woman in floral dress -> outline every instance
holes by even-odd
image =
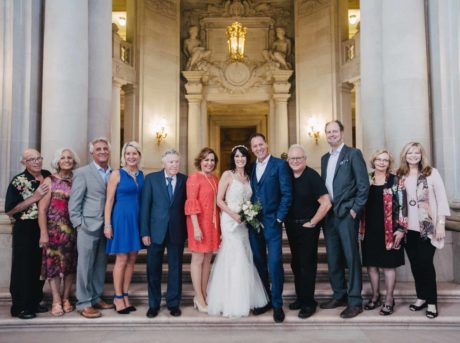
[[[44,180],[45,183],[49,185],[50,191],[39,203],[39,211],[40,243],[43,248],[42,267],[41,276],[43,280],[49,280],[53,299],[51,314],[55,316],[61,316],[65,313],[74,311],[74,307],[69,300],[71,289],[75,278],[77,259],[76,238],[76,230],[71,226],[68,210],[68,204],[72,183],[72,172],[78,165],[78,158],[74,151],[68,148],[64,148],[57,151],[51,165],[57,172]],[[62,297],[60,292],[61,286],[61,278],[64,284]]]

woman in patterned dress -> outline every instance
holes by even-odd
[[[61,316],[65,313],[74,311],[74,307],[69,300],[71,290],[75,277],[77,260],[76,237],[76,233],[70,222],[68,208],[68,204],[72,183],[72,171],[78,167],[79,161],[78,157],[72,149],[68,148],[64,148],[56,151],[55,156],[51,164],[56,173],[45,179],[44,183],[50,186],[50,191],[40,201],[38,206],[39,210],[40,242],[43,250],[41,278],[49,281],[52,293],[53,301],[51,312],[52,316]],[[61,278],[64,284],[62,297],[60,292],[61,286]]]
[[[192,282],[195,294],[194,299],[194,307],[201,312],[207,312],[207,289],[211,267],[211,260],[214,252],[219,249],[220,241],[220,235],[219,214],[216,200],[218,184],[218,178],[212,174],[216,167],[219,158],[211,148],[203,148],[195,160],[195,167],[199,170],[189,176],[186,183],[187,197],[185,205],[185,213],[187,217],[188,247],[192,254],[191,265],[191,274]]]

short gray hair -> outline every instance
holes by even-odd
[[[179,152],[177,150],[173,149],[169,149],[167,150],[163,153],[161,157],[161,161],[164,163],[167,156],[170,155],[175,155],[179,157],[181,156]]]
[[[304,147],[302,145],[298,144],[292,144],[289,148],[288,153],[288,155],[290,151],[294,149],[298,149],[302,151],[305,157],[306,157],[306,153]]]
[[[111,148],[111,145],[109,141],[106,137],[101,136],[94,139],[89,143],[89,153],[92,154],[94,150],[94,145],[99,142],[104,142],[108,145],[109,149],[110,152]]]
[[[142,159],[142,149],[139,143],[135,141],[131,141],[129,142],[124,144],[122,148],[121,155],[121,165],[122,167],[126,166],[125,154],[128,147],[133,147],[138,153],[140,157],[139,161],[137,165],[138,169],[140,167]]]
[[[64,152],[67,151],[72,155],[72,158],[74,162],[72,170],[77,169],[80,163],[80,160],[78,156],[74,150],[70,148],[64,147],[65,148],[60,148],[55,151],[54,157],[51,162],[51,167],[57,171],[58,172],[60,171],[59,162]]]

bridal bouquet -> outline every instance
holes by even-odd
[[[252,203],[248,200],[241,205],[241,209],[239,213],[242,222],[246,223],[248,224],[258,232],[260,232],[260,228],[263,228],[263,225],[257,217],[261,210],[262,210],[262,206],[260,202]]]

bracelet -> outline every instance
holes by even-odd
[[[110,224],[105,224],[104,227],[104,229],[112,229],[112,225]]]

